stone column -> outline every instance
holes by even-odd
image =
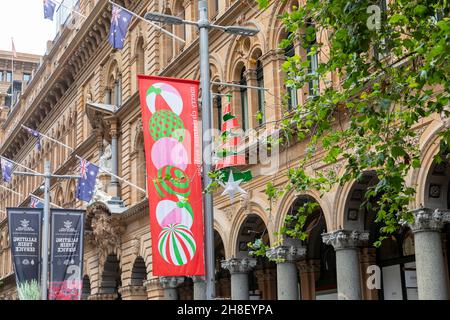
[[[206,300],[206,283],[204,277],[196,276],[192,277],[192,278],[194,286],[194,300]]]
[[[164,290],[164,296],[165,300],[178,300],[178,297],[177,288],[180,284],[184,282],[184,277],[160,277],[160,282]]]
[[[131,286],[126,286],[119,288],[119,293],[121,294],[122,300],[147,300],[147,295],[146,290],[144,286],[137,286],[129,285]]]
[[[302,246],[277,246],[279,247],[271,248],[267,253],[267,257],[277,263],[277,286],[278,300],[299,300],[299,284],[297,272],[297,268],[295,262],[300,259],[305,257],[306,253],[306,248]]]
[[[144,286],[146,289],[147,295],[147,299],[150,300],[162,300],[164,297],[164,290],[158,278],[154,278],[146,281],[144,281]]]
[[[248,274],[256,265],[256,259],[247,258],[241,259],[233,258],[228,260],[222,261],[222,268],[229,270],[231,277],[231,300],[249,300],[249,291]]]
[[[310,260],[301,260],[296,263],[299,273],[300,277],[301,293],[301,300],[316,300],[316,281],[320,275],[320,260]]]
[[[322,235],[323,239],[323,242],[334,247],[336,254],[336,268],[337,276],[338,298],[340,300],[362,300],[361,281],[359,254],[359,248],[357,247],[364,245],[368,240],[369,236],[369,232],[364,232],[344,230],[339,230],[334,232]]]
[[[408,225],[414,233],[415,253],[419,300],[448,300],[447,277],[445,270],[445,265],[442,248],[441,235],[441,230],[446,222],[450,222],[450,211],[437,209],[422,208],[412,211],[414,221],[410,223],[403,222]]]

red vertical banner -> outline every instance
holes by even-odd
[[[153,275],[158,276],[189,276],[204,275],[204,227],[202,202],[201,159],[201,153],[198,123],[198,101],[199,81],[138,75],[146,160],[148,193],[152,241]]]

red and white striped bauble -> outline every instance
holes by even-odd
[[[158,248],[159,252],[165,261],[176,266],[183,266],[190,262],[194,257],[196,250],[196,245],[193,234],[187,226],[179,224],[171,224],[163,228],[159,236]]]

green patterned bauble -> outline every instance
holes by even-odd
[[[158,193],[162,198],[168,195],[177,195],[186,198],[191,194],[190,185],[190,181],[188,177],[181,169],[171,166],[166,166],[158,170],[158,178],[154,181],[154,185]],[[185,208],[189,211],[189,205]]]
[[[155,112],[151,118],[149,124],[149,128],[152,138],[156,141],[162,138],[169,137],[173,138],[180,142],[184,141],[185,129],[184,124],[180,117],[176,115],[176,114],[169,110],[160,110]]]

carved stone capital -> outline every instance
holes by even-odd
[[[160,277],[159,279],[160,283],[164,289],[174,289],[184,282],[184,277]]]
[[[338,250],[355,248],[366,244],[369,238],[369,232],[365,231],[349,230],[339,230],[326,234],[322,234],[323,242],[328,245],[332,245],[336,251]]]
[[[256,259],[250,258],[239,259],[237,258],[233,258],[231,259],[222,261],[221,264],[222,268],[229,270],[230,274],[241,273],[247,273],[251,271],[256,265],[257,262]]]
[[[116,293],[97,293],[99,294],[94,294],[89,296],[88,299],[89,300],[117,300],[118,296],[118,294]]]
[[[146,288],[143,286],[135,286],[132,285],[128,286],[124,286],[119,288],[118,291],[121,295],[126,297],[133,296],[145,296],[146,294]]]
[[[147,292],[151,291],[158,290],[162,289],[162,286],[159,280],[159,278],[155,278],[153,279],[147,280],[143,282],[143,286],[147,289]]]
[[[400,221],[401,224],[410,227],[413,232],[430,231],[437,231],[442,229],[445,223],[450,222],[450,210],[443,209],[420,208],[412,211],[414,219],[414,223],[409,223],[405,221]]]
[[[272,248],[267,251],[266,255],[269,259],[278,263],[294,262],[303,258],[306,256],[307,248],[303,246],[285,246],[283,245]]]

